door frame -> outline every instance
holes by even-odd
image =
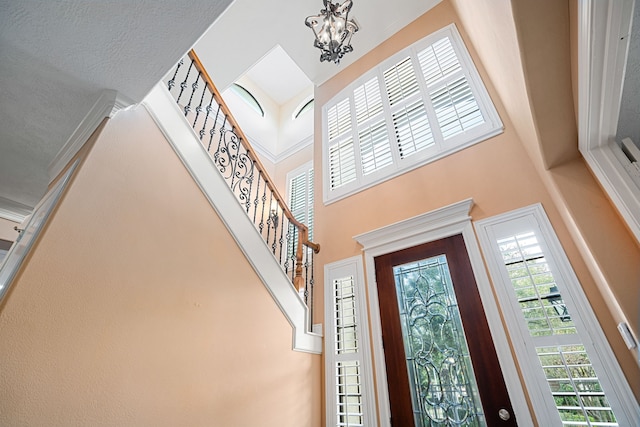
[[[488,323],[513,409],[519,426],[524,427],[534,425],[525,395],[525,391],[516,367],[516,361],[512,356],[511,345],[502,322],[498,304],[494,295],[472,225],[470,213],[474,203],[471,198],[353,237],[363,247],[367,285],[367,289],[376,385],[376,393],[379,419],[381,427],[390,427],[390,413],[388,389],[380,316],[374,257],[386,254],[459,234],[463,236]]]

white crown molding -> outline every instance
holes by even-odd
[[[98,98],[69,138],[48,166],[49,180],[49,185],[56,178],[69,163],[82,147],[104,119],[108,117],[111,118],[119,111],[132,106],[133,101],[113,90],[103,90],[100,94]]]
[[[277,163],[293,155],[309,146],[313,144],[314,140],[314,135],[312,134],[306,137],[297,143],[291,146],[287,149],[277,155],[275,163]]]
[[[463,237],[495,348],[496,352],[514,412],[520,426],[534,426],[526,399],[523,385],[520,380],[508,337],[505,331],[496,299],[484,265],[483,258],[472,226],[470,213],[474,203],[472,199],[468,199],[353,237],[363,246],[368,288],[370,325],[371,331],[380,425],[384,427],[390,427],[390,413],[387,376],[385,362],[375,268],[375,257],[459,234]]]
[[[265,146],[259,139],[245,132],[245,134],[249,140],[250,144],[261,158],[265,159],[274,164],[276,164],[291,156],[313,144],[314,138],[313,134],[309,135],[297,143],[291,146],[277,155],[275,155],[268,149]]]
[[[18,223],[22,223],[27,216],[32,213],[33,209],[32,207],[23,204],[0,196],[0,217],[7,220]]]
[[[282,268],[269,250],[260,234],[215,166],[210,156],[193,130],[185,120],[173,98],[160,83],[146,97],[143,104],[167,139],[207,199],[238,244],[256,273],[293,329],[293,350],[318,354],[322,354],[322,336],[312,332],[308,309]]]

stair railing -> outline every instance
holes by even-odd
[[[270,178],[251,145],[233,117],[230,111],[195,52],[191,50],[177,65],[174,72],[167,77],[167,87],[212,159],[215,165],[262,236],[265,242],[311,310],[313,306],[313,254],[319,252],[320,245],[309,240],[309,228],[295,218]]]

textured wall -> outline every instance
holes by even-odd
[[[291,328],[233,240],[143,108],[118,113],[107,125],[73,180],[60,205],[0,310],[0,426],[15,426],[320,426],[321,396],[320,357],[291,351]]]

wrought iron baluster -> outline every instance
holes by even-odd
[[[264,231],[264,215],[266,200],[267,196],[266,195],[267,186],[265,181],[265,184],[263,188],[263,192],[261,200],[262,202],[261,216],[260,220],[259,227],[258,226],[260,233],[264,238],[263,229]]]
[[[196,113],[194,121],[192,127],[195,131],[197,121],[202,110],[202,106],[205,94],[206,94],[207,90],[207,83],[205,80],[205,84],[203,89],[202,92],[199,104],[195,109]]]
[[[238,137],[235,130],[235,126],[232,126],[231,133],[237,138],[231,140],[238,142],[231,146],[231,150],[235,148],[235,154],[232,154],[230,149],[229,151],[231,171],[231,181],[230,186],[232,190],[235,190],[236,182],[237,184],[236,178],[239,178],[240,173],[238,169],[242,167],[239,162],[240,156],[240,151],[242,139]]]
[[[225,113],[223,123],[219,130],[220,135],[217,148],[214,154],[214,163],[218,165],[218,160],[224,136],[226,132],[225,128],[227,120],[227,116]]]
[[[217,109],[213,124],[210,130],[210,138],[209,143],[206,151],[210,153],[212,143],[216,128],[217,123],[221,108],[221,104],[218,104],[218,109]]]
[[[256,186],[256,195],[254,201],[253,223],[257,225],[256,220],[258,208],[259,200],[260,186],[261,178],[261,174],[258,173],[258,178]]]
[[[179,105],[179,102],[181,98],[183,93],[187,86],[187,82],[189,78],[190,73],[194,65],[193,61],[192,60],[187,71],[185,78],[180,84],[181,89],[176,101]]]
[[[273,220],[272,218],[273,216],[271,208],[273,201],[273,193],[270,188],[269,191],[269,216],[267,220],[267,229],[266,242],[269,246],[271,230],[272,227],[271,227]]]
[[[187,104],[184,108],[184,112],[185,118],[191,110],[191,105],[195,92],[198,87],[198,83],[202,74],[199,71],[198,74],[194,83],[192,83],[191,88],[192,88],[191,93],[189,100]]]
[[[175,70],[174,74],[170,80],[168,82],[168,89],[170,93],[171,91],[175,85],[175,80],[178,72],[184,62],[184,58],[182,58],[178,63]]]
[[[279,256],[277,257],[278,261],[282,266],[283,262],[283,258],[282,260],[283,255],[284,243],[284,235],[285,223],[286,215],[285,217],[284,212],[283,210],[282,215],[280,232],[279,243]]]
[[[206,127],[208,120],[209,117],[212,110],[212,104],[214,99],[214,95],[213,92],[210,92],[211,96],[210,100],[206,108],[205,107],[206,112],[205,119],[202,127],[198,133],[199,135],[201,142],[204,136]]]

